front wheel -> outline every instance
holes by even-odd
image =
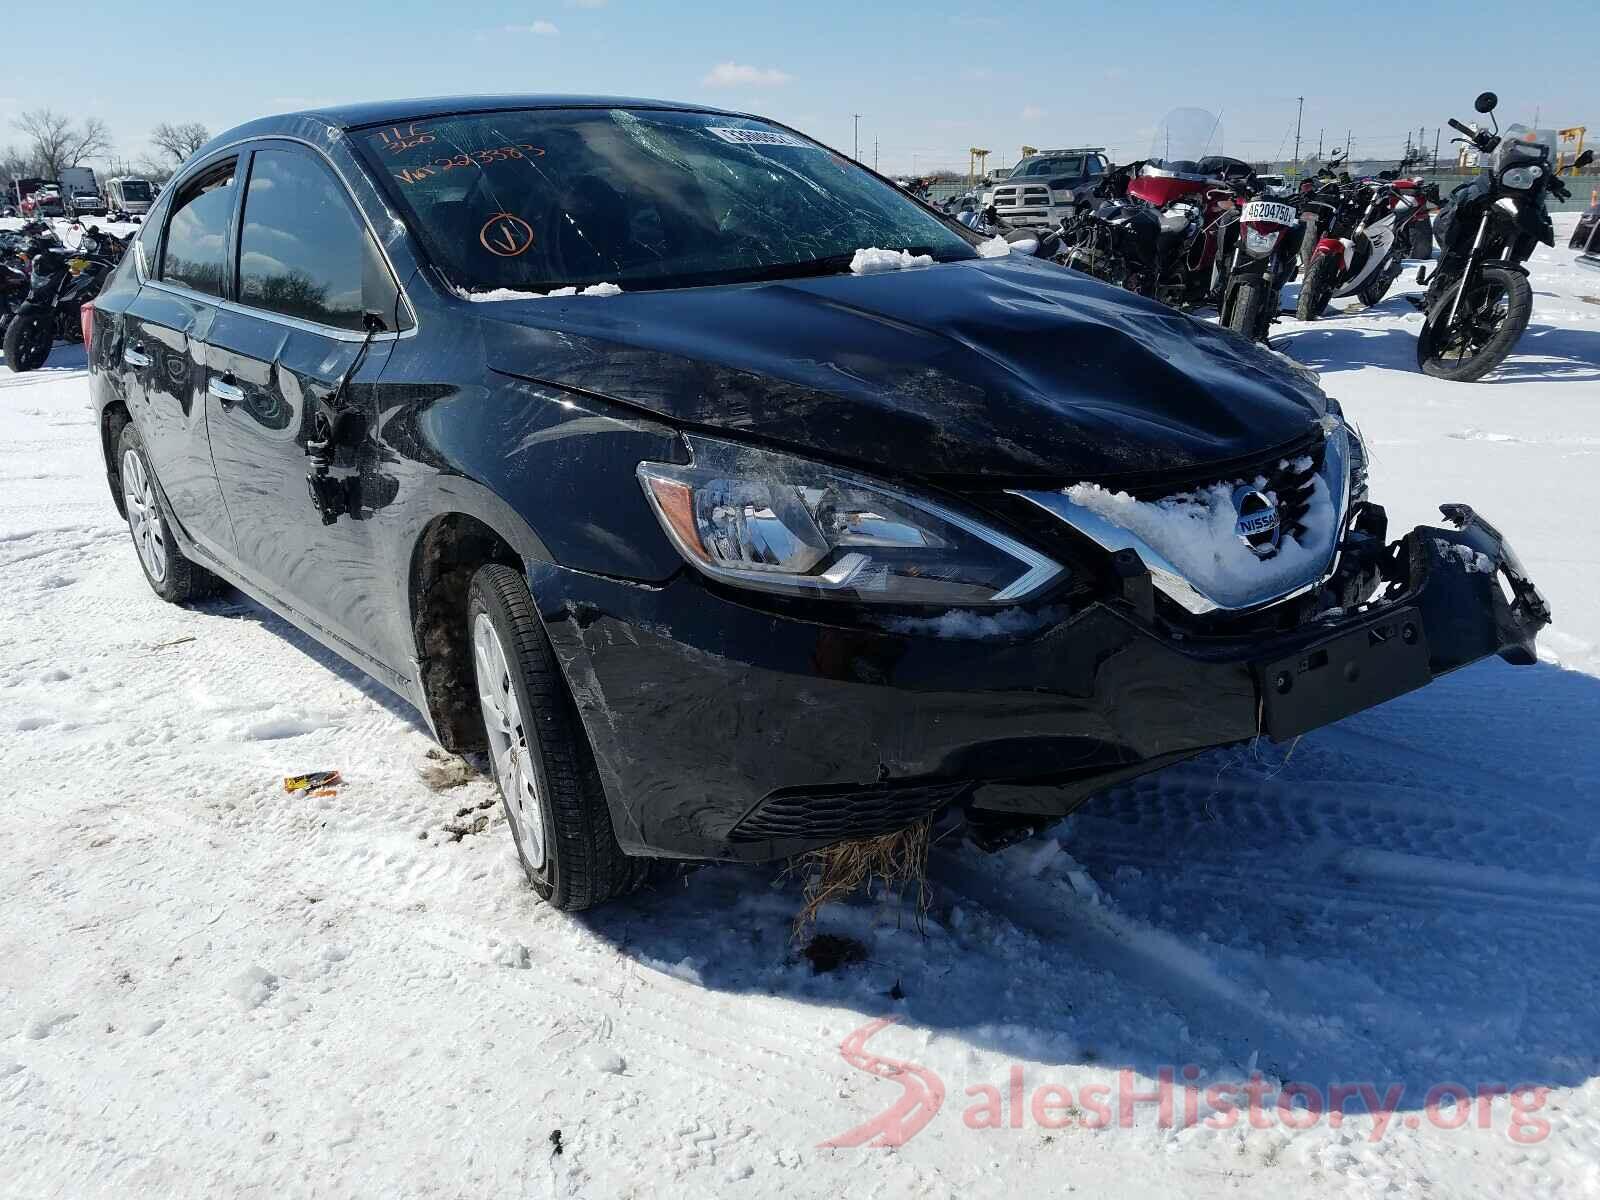
[[[521,572],[503,564],[488,564],[476,570],[468,589],[467,630],[491,763],[523,868],[533,889],[558,909],[575,912],[631,892],[643,881],[649,860],[626,856],[618,845],[592,751]]]
[[[1265,340],[1267,321],[1264,311],[1266,301],[1266,288],[1255,282],[1241,282],[1232,289],[1225,321],[1226,327],[1252,340]]]
[[[1315,320],[1324,314],[1332,297],[1341,266],[1340,260],[1331,253],[1324,253],[1313,258],[1305,273],[1298,299],[1296,313],[1298,318],[1303,321]]]
[[[52,313],[29,313],[16,316],[6,329],[3,345],[7,366],[14,372],[25,372],[35,370],[43,366],[47,360],[54,342],[55,322]]]
[[[1424,373],[1437,378],[1461,382],[1477,381],[1497,367],[1508,355],[1526,329],[1531,316],[1532,290],[1526,275],[1498,264],[1484,264],[1476,278],[1467,281],[1458,306],[1455,300],[1464,285],[1457,284],[1441,292],[1431,307],[1417,343],[1417,364]],[[1454,322],[1450,321],[1452,309],[1456,310]]]

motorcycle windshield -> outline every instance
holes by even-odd
[[[1555,133],[1551,130],[1535,130],[1520,124],[1512,124],[1503,131],[1501,144],[1495,151],[1492,168],[1497,173],[1511,166],[1542,161],[1548,162],[1553,160],[1555,155]]]
[[[1204,160],[1215,159],[1223,154],[1225,149],[1222,124],[1219,116],[1201,108],[1179,108],[1171,111],[1156,124],[1147,158],[1152,166],[1167,173],[1205,176]]]

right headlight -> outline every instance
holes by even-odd
[[[1058,563],[979,521],[936,503],[831,466],[727,442],[688,436],[692,464],[641,462],[636,474],[666,533],[685,558],[706,575],[735,585],[788,594],[879,603],[972,606],[1010,605],[1030,598],[1065,572]]]
[[[1543,174],[1542,167],[1516,166],[1503,171],[1500,177],[1500,182],[1504,187],[1520,190],[1525,190],[1531,187]]]

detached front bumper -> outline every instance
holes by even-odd
[[[634,854],[759,860],[896,829],[953,803],[1016,816],[1059,816],[1108,786],[1206,750],[1260,736],[1287,739],[1423,686],[1435,677],[1496,653],[1514,664],[1535,661],[1534,636],[1550,619],[1548,607],[1499,533],[1464,506],[1445,506],[1449,528],[1420,527],[1386,549],[1383,586],[1376,601],[1271,637],[1179,637],[1119,601],[1095,602],[1064,618],[1051,612],[877,629],[826,625],[745,603],[685,572],[663,587],[645,587],[545,566],[529,579],[591,741],[620,844]]]

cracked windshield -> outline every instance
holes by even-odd
[[[463,290],[538,291],[609,284],[635,291],[845,271],[860,247],[890,247],[943,260],[975,257],[971,244],[904,194],[823,147],[774,125],[742,118],[670,111],[569,109],[450,117],[364,131],[358,139],[436,261]]]

